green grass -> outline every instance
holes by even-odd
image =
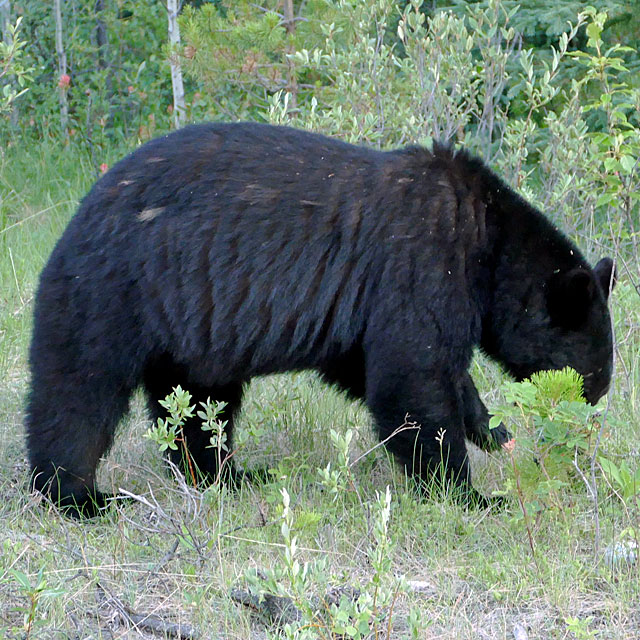
[[[338,452],[328,444],[328,430],[355,430],[349,453],[352,460],[375,446],[368,413],[309,374],[270,377],[252,383],[238,428],[261,427],[266,435],[238,453],[238,462],[247,467],[267,465],[274,469],[267,483],[242,486],[236,493],[214,488],[201,494],[170,478],[152,444],[141,436],[149,426],[138,396],[115,446],[100,468],[102,488],[125,488],[145,500],[121,505],[100,520],[79,523],[66,519],[25,491],[27,476],[22,427],[24,399],[28,384],[26,361],[33,295],[39,273],[55,241],[93,177],[89,161],[79,153],[47,144],[27,150],[9,149],[0,158],[0,596],[0,638],[74,638],[153,637],[127,630],[113,597],[136,613],[154,613],[164,621],[194,624],[203,638],[254,639],[269,637],[262,622],[229,598],[232,587],[246,588],[246,574],[255,569],[268,573],[287,566],[282,525],[282,488],[291,496],[291,521],[298,547],[297,558],[317,569],[320,559],[326,562],[325,575],[316,572],[301,596],[301,581],[281,579],[282,589],[302,600],[333,585],[353,585],[373,595],[374,534],[380,515],[375,495],[391,486],[392,506],[388,532],[390,568],[382,578],[383,588],[396,592],[399,576],[422,582],[420,590],[400,588],[380,627],[366,637],[409,637],[409,615],[419,615],[419,639],[511,638],[517,624],[525,628],[530,639],[600,638],[633,639],[640,637],[640,582],[637,568],[612,571],[603,561],[603,552],[624,529],[640,528],[638,503],[621,504],[599,473],[599,518],[580,480],[561,494],[561,509],[542,511],[529,526],[536,554],[531,551],[524,519],[515,500],[503,512],[466,511],[447,499],[437,502],[417,501],[409,483],[378,447],[354,466],[342,492],[334,495],[319,482],[318,469],[338,465]],[[615,385],[606,414],[613,425],[601,446],[613,460],[625,459],[633,470],[639,466],[639,390],[640,300],[624,277],[613,296],[618,343]],[[507,454],[487,455],[474,450],[471,457],[477,486],[487,493],[503,487],[513,473]],[[472,371],[489,406],[500,402],[501,372],[479,358]],[[309,637],[330,638],[329,632],[318,625]],[[40,590],[33,587],[41,570]]]

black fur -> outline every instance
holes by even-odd
[[[465,437],[488,449],[510,438],[503,428],[489,434],[487,413],[467,372],[474,346],[480,346],[519,380],[540,369],[572,366],[585,376],[587,399],[595,402],[608,388],[612,363],[612,337],[606,299],[612,282],[612,260],[604,259],[593,270],[569,240],[474,157],[440,146],[379,152],[302,131],[256,124],[208,124],[189,127],[141,146],[97,182],[66,229],[40,278],[30,356],[32,382],[27,421],[28,448],[36,488],[49,491],[57,503],[90,515],[105,499],[94,487],[96,464],[109,447],[134,388],[144,384],[152,416],[160,415],[158,402],[178,383],[200,400],[210,397],[228,402],[229,437],[245,383],[255,376],[310,367],[368,405],[381,438],[387,438],[409,416],[423,426],[418,434],[405,430],[386,444],[409,471],[429,480],[441,459],[437,431],[444,429],[444,451],[450,476],[472,493]],[[193,459],[203,473],[216,476],[215,458],[196,424],[187,424],[186,439]]]

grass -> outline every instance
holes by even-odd
[[[0,159],[0,524],[0,638],[112,638],[163,637],[135,627],[122,610],[157,615],[164,624],[177,622],[194,626],[202,638],[251,639],[278,637],[247,609],[231,601],[233,587],[247,588],[247,576],[253,569],[278,578],[282,592],[295,596],[297,604],[333,585],[355,585],[368,595],[392,594],[382,622],[364,637],[446,639],[511,638],[520,626],[530,639],[600,638],[632,640],[640,637],[638,566],[613,570],[603,561],[605,549],[626,529],[640,527],[638,502],[618,500],[599,474],[599,534],[593,504],[579,480],[562,494],[561,509],[541,511],[529,527],[536,549],[533,557],[525,524],[515,500],[503,512],[466,511],[446,498],[439,502],[417,501],[410,485],[379,447],[351,468],[340,492],[334,494],[319,482],[318,468],[339,469],[338,451],[328,443],[327,431],[352,429],[351,460],[375,446],[367,411],[305,373],[261,379],[251,385],[238,428],[264,430],[264,434],[237,455],[240,463],[249,467],[268,464],[273,470],[267,483],[246,485],[235,493],[216,487],[200,494],[169,476],[152,444],[142,436],[148,425],[139,396],[132,403],[132,412],[99,473],[102,488],[125,488],[142,499],[118,506],[101,520],[80,523],[66,519],[25,491],[27,475],[22,429],[24,399],[28,384],[26,361],[32,299],[38,275],[58,235],[93,178],[89,161],[77,152],[46,144],[26,150],[8,149]],[[613,460],[625,459],[633,470],[640,466],[638,375],[640,300],[630,285],[622,281],[612,298],[618,339],[615,386],[606,415],[613,427],[602,446]],[[486,492],[504,487],[512,472],[508,456],[472,451],[476,484]],[[479,358],[472,371],[489,406],[500,401],[501,372]],[[290,570],[291,533],[288,538],[282,522],[288,522],[298,545],[295,558],[310,565],[312,578],[306,582]],[[392,505],[387,530],[375,495],[391,488]],[[381,559],[390,563],[375,585],[381,540],[386,540]],[[307,637],[331,638],[329,631],[318,624]],[[289,512],[283,507],[283,488],[291,498]],[[398,587],[401,575],[414,582],[410,587]],[[416,635],[411,636],[411,620],[416,620]]]

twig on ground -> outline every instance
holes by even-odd
[[[183,640],[195,640],[200,637],[193,626],[185,623],[174,623],[168,622],[156,614],[142,614],[134,612],[117,597],[106,588],[98,582],[96,582],[96,598],[100,606],[103,606],[111,609],[115,615],[127,624],[132,626],[139,630],[145,630]]]
[[[159,560],[149,573],[153,576],[157,574],[175,555],[179,545],[180,539],[176,538],[173,544],[171,549]]]
[[[207,558],[205,553],[207,542],[200,541],[192,529],[191,524],[192,520],[199,514],[199,506],[191,515],[191,522],[184,518],[178,519],[168,514],[160,505],[154,495],[149,484],[149,494],[152,501],[149,500],[142,495],[138,495],[119,487],[118,490],[122,495],[137,501],[151,509],[156,518],[157,524],[152,527],[146,526],[139,522],[135,522],[122,511],[121,515],[123,519],[140,530],[155,533],[162,533],[174,535],[179,539],[188,539],[189,543],[197,553],[200,561],[202,562]],[[164,527],[160,526],[164,523]]]

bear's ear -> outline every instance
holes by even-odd
[[[606,257],[599,261],[594,268],[594,273],[603,291],[606,299],[610,293],[616,283],[616,273],[612,258]]]
[[[547,300],[548,310],[553,323],[571,329],[576,329],[586,321],[589,310],[594,299],[596,288],[594,277],[591,272],[581,268],[576,268],[566,272],[554,274],[548,282],[548,291]]]

